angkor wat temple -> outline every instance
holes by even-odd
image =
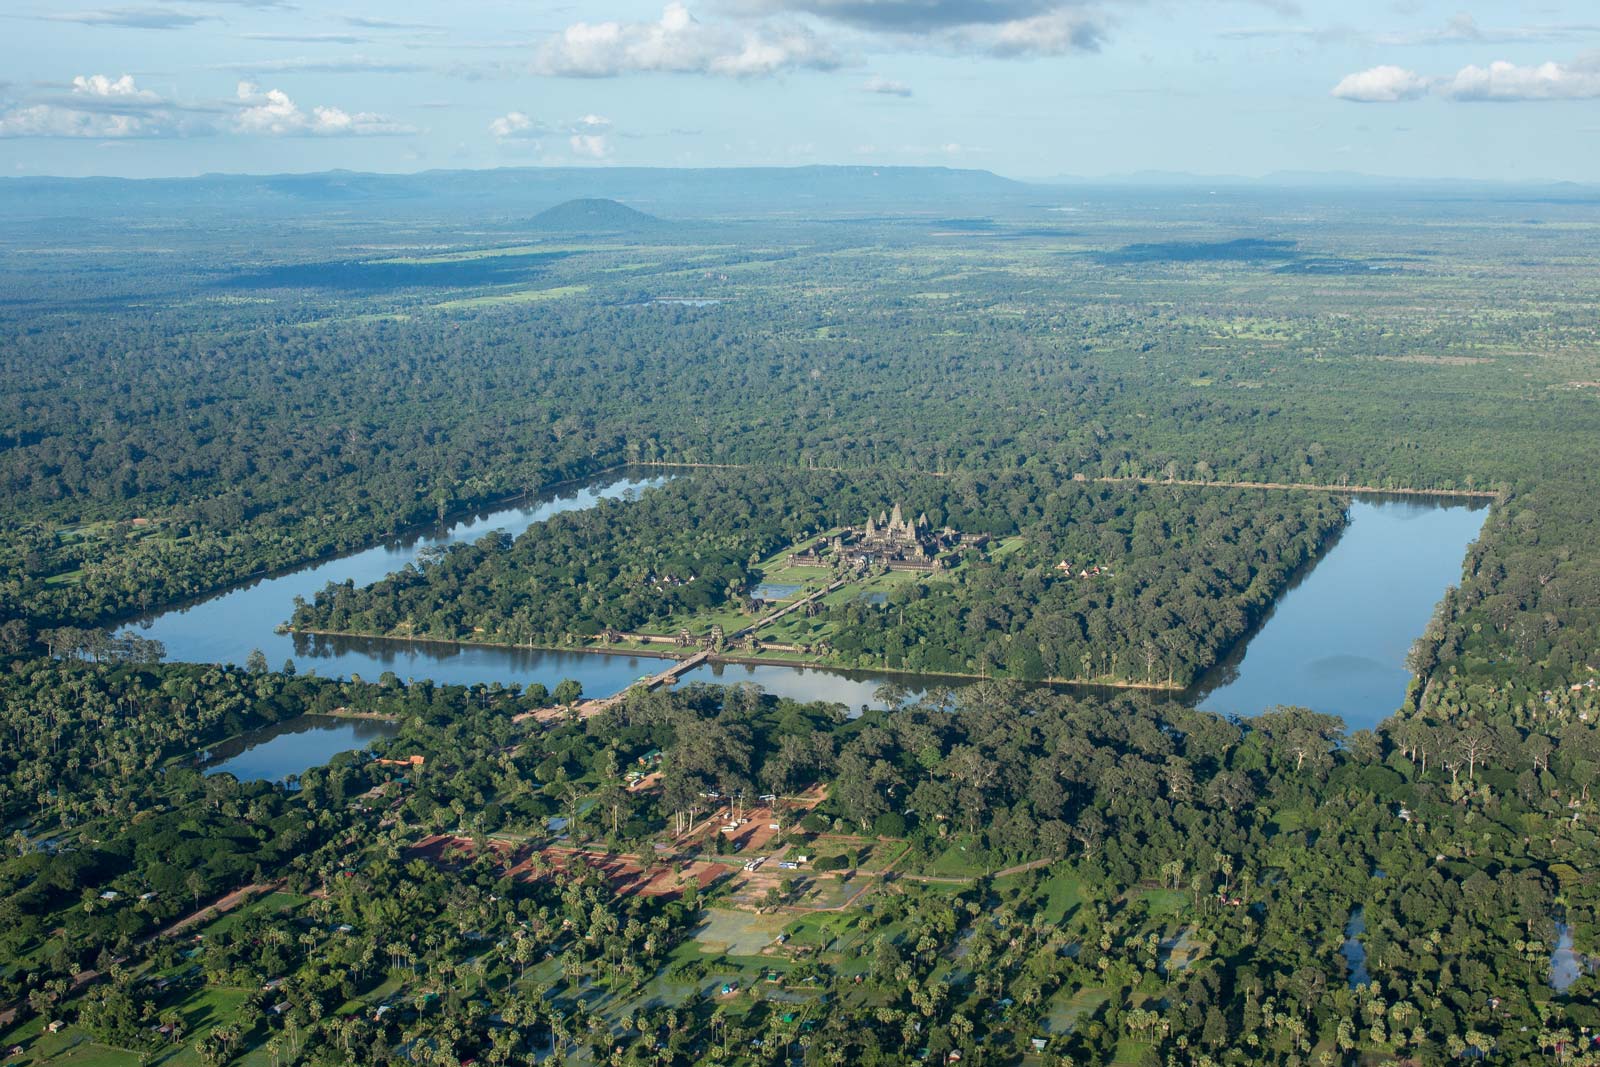
[[[830,538],[818,541],[805,550],[791,554],[789,563],[802,566],[822,566],[840,563],[857,567],[881,565],[900,570],[936,571],[941,569],[940,553],[962,543],[962,536],[950,529],[934,531],[924,513],[913,522],[905,517],[898,502],[889,513],[867,518],[863,526],[846,528]]]

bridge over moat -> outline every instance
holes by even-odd
[[[683,676],[703,665],[718,660],[716,649],[704,648],[660,671],[610,696],[588,700],[577,705],[574,712],[582,718],[598,714],[620,703],[634,690],[648,691],[674,684]],[[839,579],[808,595],[785,604],[732,634],[730,639],[738,639],[753,635],[762,629],[815,601],[845,586],[851,579],[847,577]],[[543,720],[560,717],[565,711],[559,707],[526,713],[518,719],[529,717]],[[647,640],[644,635],[626,634],[625,638]]]

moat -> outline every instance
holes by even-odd
[[[1341,536],[1279,599],[1274,611],[1182,700],[1211,710],[1247,716],[1278,704],[1297,704],[1341,715],[1351,729],[1373,726],[1399,706],[1410,678],[1403,663],[1410,643],[1422,630],[1445,589],[1459,580],[1462,557],[1487,515],[1486,502],[1443,498],[1360,496],[1351,505],[1351,520]],[[662,659],[653,656],[285,633],[278,630],[297,596],[309,598],[331,581],[368,584],[418,558],[424,551],[501,529],[513,535],[555,515],[638,493],[664,481],[659,475],[623,471],[465,519],[445,529],[429,531],[261,581],[140,621],[140,633],[163,642],[172,661],[243,663],[253,649],[260,649],[273,667],[292,660],[298,670],[333,676],[427,678],[446,684],[492,683],[553,686],[564,677],[579,680],[587,697],[608,696],[661,669]],[[913,692],[952,680],[882,672],[773,664],[709,663],[686,673],[683,682],[753,682],[776,696],[841,703],[852,710],[877,703],[886,681]],[[337,730],[327,733],[325,757],[350,746],[350,739]],[[315,731],[296,735],[296,751],[315,741]]]

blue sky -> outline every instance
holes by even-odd
[[[512,0],[12,0],[0,45],[0,174],[149,175],[354,169],[386,171],[528,165],[936,164],[978,167],[1017,177],[1114,175],[1147,170],[1254,175],[1291,169],[1424,177],[1594,179],[1600,176],[1600,5],[1591,0],[1466,5],[1407,0],[595,0],[570,3]]]

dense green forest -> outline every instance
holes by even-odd
[[[0,608],[45,623],[104,622],[595,468],[637,459],[987,473],[1025,465],[1054,473],[1447,488],[1533,486],[1554,461],[1576,468],[1596,399],[1584,353],[1594,337],[1588,276],[1558,267],[1582,251],[1578,229],[1543,227],[1543,260],[1527,260],[1515,224],[1442,229],[1423,222],[1309,226],[1294,250],[1404,267],[1381,278],[1282,273],[1295,259],[1203,260],[1186,246],[1162,260],[1150,233],[1104,205],[1078,228],[996,226],[954,242],[914,225],[790,224],[725,232],[681,228],[648,244],[615,237],[577,242],[507,229],[500,244],[457,253],[355,258],[362,231],[278,237],[276,262],[254,249],[235,267],[227,237],[153,272],[125,259],[119,289],[67,251],[45,268],[20,251],[38,233],[19,231],[0,280],[31,295],[1,307],[0,493]],[[1135,261],[1102,263],[1088,249],[1141,246]],[[1211,235],[1239,223],[1226,217],[1195,219],[1188,232]],[[719,302],[702,306],[654,303],[686,296]],[[1466,270],[1486,249],[1492,274]]]
[[[18,216],[0,239],[0,866],[0,1052],[22,1045],[21,1062],[136,1064],[784,1063],[1315,1064],[1597,1063],[1596,783],[1600,781],[1599,299],[1590,204],[1559,198],[1075,191],[1070,214],[975,188],[970,198],[898,211],[661,224],[633,234],[556,233],[515,212],[401,207],[301,214],[231,209],[201,234],[157,194],[139,218]],[[586,719],[534,688],[324,679],[286,669],[163,663],[159,643],[109,631],[144,613],[570,478],[630,464],[675,464],[664,488],[439,553],[371,588],[337,587],[276,617],[312,627],[538,645],[742,607],[760,561],[798,538],[894,504],[997,541],[936,579],[899,584],[882,602],[831,600],[803,622],[825,635],[830,663],[1024,678],[1091,675],[1180,686],[1233,645],[1338,528],[1346,491],[1369,488],[1492,492],[1486,525],[1415,649],[1406,707],[1372,732],[1293,707],[1238,723],[1148,696],[1070,695],[990,681],[913,696],[888,686],[876,712],[774,699],[743,685],[636,694]],[[309,712],[382,716],[397,736],[276,783],[206,773],[209,746]],[[1093,580],[1062,577],[1063,562],[1103,567]]]
[[[1040,1032],[1056,1060],[1301,1064],[1316,1050],[1448,1061],[1470,1046],[1521,1063],[1597,1024],[1592,976],[1556,994],[1545,984],[1558,922],[1588,938],[1600,899],[1578,856],[1596,842],[1567,806],[1600,761],[1600,727],[1569,703],[1524,726],[1399,723],[1342,740],[1337,719],[1284,709],[1244,724],[1141,698],[1088,701],[991,684],[861,719],[717,686],[637,696],[605,716],[528,733],[513,717],[539,700],[513,690],[354,683],[199,668],[14,662],[4,677],[8,783],[50,849],[26,849],[1,863],[7,969],[0,990],[36,1019],[65,1016],[97,1041],[158,1056],[187,1039],[228,1059],[251,1047],[311,1063],[403,1063],[417,1042],[455,1059],[558,1054],[623,1062],[781,1062],[793,1042],[808,1063],[899,1062],[924,1047],[979,1062],[1009,1062]],[[706,944],[694,915],[735,915],[726,885],[663,896],[612,892],[602,858],[645,852],[708,793],[798,792],[822,781],[827,798],[785,832],[801,851],[842,858],[770,883],[788,948],[744,961]],[[209,719],[174,737],[170,700],[224,708],[249,695],[268,719],[285,701],[391,715],[403,725],[377,754],[426,761],[406,770],[347,755],[302,776],[297,791],[197,774],[186,759],[117,755],[175,750],[241,725]],[[780,907],[840,878],[868,884],[872,906],[831,927],[812,950],[816,919]],[[151,935],[223,887],[268,884],[271,894],[208,927],[203,942]],[[594,867],[526,849],[551,815],[572,814],[561,847],[593,857]],[[1336,933],[1359,906],[1369,979],[1351,980]],[[666,1007],[657,992],[706,982],[760,984],[755,998],[710,992]],[[620,770],[659,750],[666,775],[657,791],[627,788]],[[101,744],[118,773],[55,775],[53,767],[94,756]],[[31,721],[41,707],[68,726],[65,757]],[[1080,1026],[1051,1031],[1044,1017],[1062,1003],[1089,1003]],[[210,991],[269,990],[229,999],[220,1018],[194,1015]],[[896,875],[877,874],[882,850],[897,850]],[[43,772],[60,785],[35,799],[27,794]],[[416,849],[442,832],[455,853]]]
[[[1094,678],[1186,686],[1263,615],[1292,575],[1312,559],[1343,518],[1333,497],[1295,492],[1057,484],[1046,473],[1023,470],[986,478],[960,473],[940,478],[808,472],[694,471],[632,500],[614,500],[535,525],[515,541],[498,533],[458,546],[363,589],[334,585],[294,611],[297,629],[557,646],[612,628],[626,632],[687,618],[699,609],[742,600],[758,578],[752,564],[815,533],[853,524],[899,503],[937,527],[1021,540],[989,558],[975,557],[943,579],[900,586],[883,610],[858,599],[824,616],[830,660],[846,665],[1021,678]]]

